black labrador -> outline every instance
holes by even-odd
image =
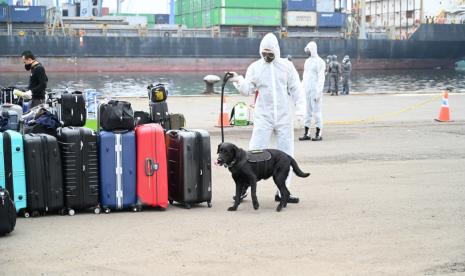
[[[285,184],[285,182],[289,174],[291,165],[296,175],[303,178],[308,177],[311,173],[305,173],[300,170],[296,161],[290,156],[282,151],[274,149],[269,149],[257,151],[246,151],[238,147],[231,143],[221,143],[218,147],[218,155],[217,164],[226,166],[231,173],[236,185],[236,192],[234,205],[228,208],[228,211],[236,211],[241,201],[240,195],[242,190],[251,187],[251,194],[254,209],[258,210],[259,206],[256,194],[256,187],[257,181],[268,178],[272,176],[275,183],[281,194],[281,199],[276,211],[280,211],[287,206],[287,201],[290,195],[290,193]]]

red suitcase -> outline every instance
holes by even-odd
[[[145,125],[140,125],[136,127],[137,163],[137,194],[139,208],[143,205],[157,207],[168,208],[168,184],[167,167],[166,150],[164,132],[163,128],[158,124],[147,124]]]

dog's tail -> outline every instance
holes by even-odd
[[[304,173],[299,167],[295,159],[290,156],[289,157],[291,161],[291,167],[292,167],[295,174],[300,177],[305,178],[309,176],[311,174],[309,173]]]

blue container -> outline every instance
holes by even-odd
[[[318,13],[318,26],[321,27],[335,27],[339,28],[345,26],[345,14],[339,13],[329,13],[321,12],[323,13]]]
[[[11,20],[11,22],[16,23],[44,23],[46,20],[46,7],[44,6],[10,6],[9,12]]]
[[[287,10],[290,11],[315,11],[316,9],[316,0],[287,0]]]
[[[157,14],[153,15],[155,16],[155,24],[169,24],[170,16],[169,14]]]
[[[0,5],[0,22],[7,22],[8,20],[9,8],[8,6]]]

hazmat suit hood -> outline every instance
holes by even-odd
[[[305,52],[309,52],[311,55],[311,57],[318,57],[317,48],[317,44],[313,41],[312,41],[308,43],[305,48],[304,47]]]
[[[275,60],[279,58],[280,58],[280,49],[278,41],[275,35],[271,33],[267,33],[263,38],[260,44],[259,54],[263,59],[262,52],[266,49],[271,50],[272,52],[275,56]]]

